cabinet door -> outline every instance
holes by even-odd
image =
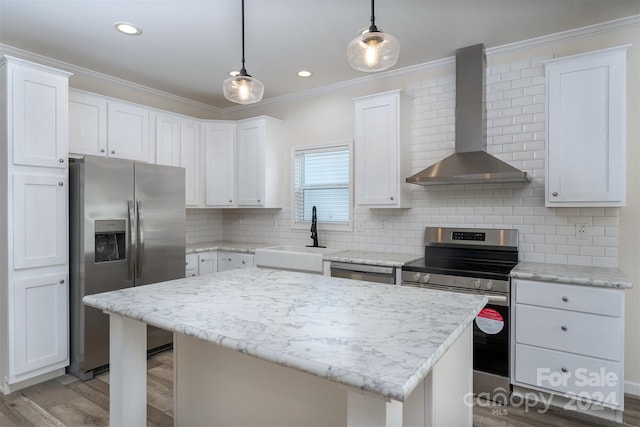
[[[264,198],[264,166],[265,155],[264,151],[265,137],[265,122],[261,118],[256,120],[246,121],[238,124],[237,139],[237,170],[236,174],[237,180],[237,206],[262,206]]]
[[[185,168],[185,202],[186,206],[199,206],[201,197],[200,194],[200,157],[199,153],[200,147],[200,123],[194,120],[181,120],[180,125],[180,166]]]
[[[254,254],[246,254],[236,253],[231,256],[232,261],[231,262],[233,268],[254,268]]]
[[[166,114],[156,114],[156,164],[170,166],[180,166],[180,121],[178,117]]]
[[[14,268],[18,269],[61,264],[65,264],[67,260],[67,200],[66,177],[58,176],[23,175],[14,175],[13,182],[13,224]]]
[[[626,49],[617,48],[568,58],[563,58],[547,63],[547,107],[548,123],[546,205],[551,206],[621,206],[625,204],[626,161],[625,157],[626,135]]]
[[[234,206],[236,201],[235,194],[235,135],[236,129],[234,124],[228,123],[208,123],[205,127],[204,159],[205,181],[205,206],[210,207],[216,206],[220,207],[229,206]]]
[[[103,98],[89,94],[72,91],[69,92],[69,152],[72,153],[99,156],[106,156],[107,142],[107,101]]]
[[[397,95],[391,95],[359,100],[355,103],[355,177],[356,205],[396,205],[398,198],[398,169],[399,165],[398,152],[398,144],[399,108]]]
[[[42,71],[20,66],[14,66],[12,76],[12,82],[13,96],[11,100],[13,139],[13,163],[19,165],[27,165],[62,168],[66,167],[68,152],[68,78]]]
[[[233,254],[228,252],[218,252],[218,256],[217,271],[220,272],[230,270],[235,268],[233,264],[234,259],[233,258]]]
[[[198,255],[199,261],[199,275],[210,274],[214,273],[218,271],[217,266],[218,255],[217,252],[207,252],[205,253],[201,253]]]
[[[116,102],[109,102],[108,109],[108,156],[113,157],[144,162],[149,162],[149,114],[148,110],[134,105]]]
[[[185,277],[193,277],[198,276],[199,272],[198,258],[198,254],[186,254],[185,261]]]
[[[66,273],[55,274],[15,280],[13,288],[13,370],[13,375],[18,375],[58,363],[65,366],[68,359],[68,290]]]

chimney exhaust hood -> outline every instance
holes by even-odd
[[[406,182],[421,185],[488,183],[519,182],[529,182],[531,179],[526,172],[521,171],[486,152],[486,115],[484,82],[485,78],[486,58],[483,43],[458,49],[456,53],[456,82],[455,153],[406,179]]]

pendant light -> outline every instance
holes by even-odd
[[[395,65],[398,59],[400,47],[398,40],[392,35],[381,32],[375,25],[374,6],[374,0],[371,0],[371,24],[368,29],[364,30],[350,42],[347,48],[348,61],[354,69],[367,72],[375,72],[385,70]]]
[[[249,75],[245,68],[245,58],[244,13],[244,0],[241,0],[242,14],[242,66],[238,75],[226,79],[223,84],[223,92],[226,99],[239,104],[250,104],[258,102],[262,99],[264,91],[264,85],[258,80]]]

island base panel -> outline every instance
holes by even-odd
[[[472,426],[472,406],[465,404],[465,397],[472,392],[472,332],[468,327],[438,362],[430,374],[421,382],[404,402],[387,399],[296,370],[288,368],[187,336],[175,333],[174,348],[176,381],[175,386],[175,425],[207,425],[280,426],[345,426],[349,427],[434,426]]]

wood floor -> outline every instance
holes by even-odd
[[[109,390],[109,375],[107,371],[84,383],[71,375],[65,376],[18,391],[6,396],[0,396],[0,427],[54,427],[108,426]],[[609,423],[596,423],[591,420],[579,419],[558,411],[540,414],[533,410],[526,411],[518,407],[496,410],[477,403],[474,409],[474,427],[545,427],[634,426],[640,426],[640,400],[628,397],[625,400],[625,424]],[[173,356],[171,350],[151,357],[148,363],[148,426],[173,426]]]

